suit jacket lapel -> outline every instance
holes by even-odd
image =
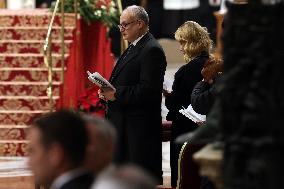
[[[118,77],[118,75],[123,69],[130,61],[131,60],[138,55],[137,49],[134,49],[136,50],[128,54],[126,58],[120,62],[118,66],[117,65],[116,69],[114,73],[114,77],[113,75],[112,81],[117,75]]]
[[[122,53],[122,54],[118,59],[113,69],[112,75],[114,73],[118,66],[121,62],[123,57],[124,57],[127,52],[129,47]]]
[[[112,71],[110,79],[110,81],[111,83],[114,77],[117,72],[117,70],[120,65],[121,64],[124,62],[120,62],[124,60],[122,59],[125,55],[125,53],[126,53],[128,49],[126,49],[118,59]]]
[[[133,48],[131,52],[126,56],[124,60],[121,59],[121,57],[123,57],[126,51],[123,54],[119,59],[116,65],[113,70],[110,82],[112,82],[114,80],[130,61],[131,60],[138,55],[139,52],[141,48],[143,48],[145,44],[148,40],[150,40],[152,35],[149,33],[147,33]],[[121,61],[123,62],[118,62]]]

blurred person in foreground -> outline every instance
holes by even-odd
[[[102,118],[96,116],[84,115],[83,118],[86,123],[89,141],[87,147],[85,163],[85,167],[97,177],[105,174],[115,168],[112,163],[115,143],[116,137],[116,132],[112,125],[106,120]]]
[[[93,185],[91,189],[156,189],[156,182],[147,172],[137,167],[128,165],[126,166],[119,167],[107,175],[96,180],[95,184]]]
[[[85,152],[87,144],[87,135],[84,121],[79,116],[72,112],[65,110],[51,113],[44,115],[35,121],[30,128],[28,138],[30,142],[28,147],[29,157],[29,165],[32,172],[33,172],[36,184],[51,188],[52,189],[89,189],[93,181],[93,175],[88,173],[83,167],[83,161],[85,157]]]

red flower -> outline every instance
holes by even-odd
[[[80,96],[78,101],[79,105],[79,109],[80,109],[85,112],[87,112],[93,114],[97,114],[101,116],[103,116],[105,111],[105,105],[103,101],[98,97],[98,92],[99,88],[96,86],[92,86],[86,90],[85,94],[84,94]]]
[[[103,6],[108,7],[111,2],[111,0],[98,0],[96,3],[96,7],[99,8],[101,8]]]

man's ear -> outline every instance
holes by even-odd
[[[50,145],[48,153],[49,159],[51,164],[53,164],[50,166],[59,167],[64,161],[64,151],[62,147],[62,146],[57,143],[54,143]]]
[[[141,29],[144,27],[145,23],[143,21],[139,20],[138,21],[140,30]]]

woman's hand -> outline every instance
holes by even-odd
[[[214,80],[212,79],[208,79],[204,81],[211,85],[212,83],[213,85]]]
[[[171,93],[171,92],[165,89],[162,90],[164,96],[166,97],[170,95]]]

